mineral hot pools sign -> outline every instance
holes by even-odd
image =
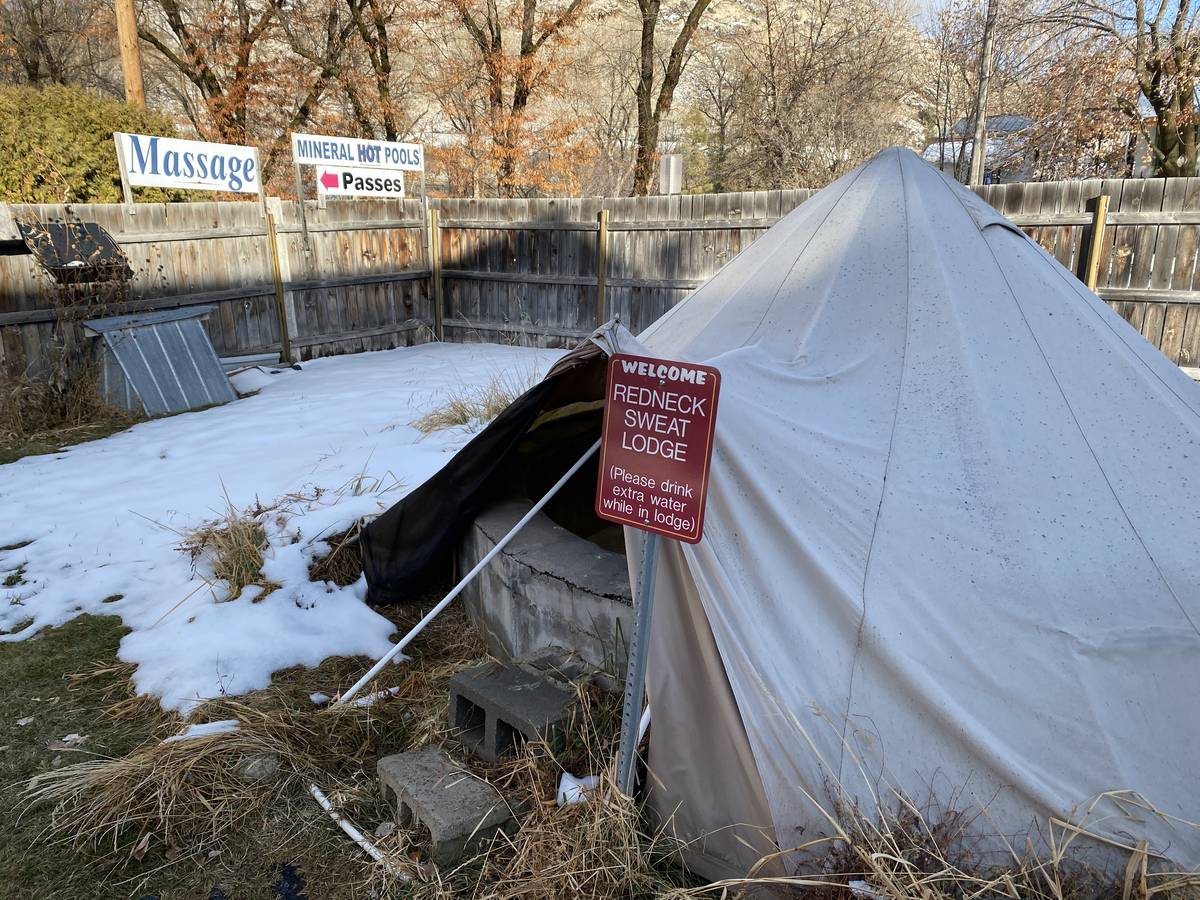
[[[721,374],[714,367],[616,353],[609,363],[596,509],[600,518],[692,543],[701,540]]]

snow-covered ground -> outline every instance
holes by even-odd
[[[472,436],[465,427],[423,435],[410,424],[450,394],[498,375],[511,382],[536,379],[559,357],[559,352],[492,345],[428,344],[412,348],[324,359],[266,378],[260,393],[217,408],[144,423],[113,437],[0,466],[0,547],[30,541],[27,547],[0,552],[0,579],[24,565],[23,583],[0,588],[0,640],[22,640],[83,613],[118,614],[132,631],[121,641],[120,658],[135,664],[138,690],[160,697],[164,707],[185,711],[204,698],[264,688],[274,671],[297,664],[314,666],[330,655],[380,655],[388,649],[392,624],[362,603],[363,583],[345,589],[308,580],[308,562],[329,549],[322,539],[392,504],[434,472]],[[263,574],[283,586],[256,603],[255,587],[227,603],[178,548],[181,533],[225,512],[225,494],[238,509],[295,495],[265,522],[270,544]]]

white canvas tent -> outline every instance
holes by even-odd
[[[666,541],[657,583],[648,689],[653,718],[650,748],[654,804],[683,837],[699,837],[693,862],[706,875],[741,874],[773,844],[792,848],[831,830],[819,809],[848,798],[869,816],[898,789],[923,807],[955,809],[973,821],[972,830],[1044,841],[1050,817],[1078,821],[1093,798],[1110,791],[1082,824],[1107,840],[1149,848],[1191,868],[1200,862],[1200,811],[1200,630],[1200,389],[1039,247],[979,199],[906,150],[889,150],[812,197],[638,338],[647,353],[716,365],[723,381],[705,538],[695,547]],[[641,535],[627,529],[631,576],[636,583]]]
[[[365,529],[361,541],[370,599],[401,601],[456,541],[498,483],[517,481],[520,466],[553,480],[599,435],[604,349],[714,364],[723,374],[705,536],[697,546],[663,542],[649,654],[651,800],[658,812],[690,845],[690,864],[707,876],[744,875],[764,854],[800,846],[832,832],[827,814],[848,802],[870,819],[905,796],[934,819],[953,811],[969,829],[964,849],[1045,846],[1052,819],[1078,824],[1097,836],[1090,858],[1116,860],[1104,847],[1139,845],[1188,868],[1200,866],[1200,788],[1195,769],[1200,727],[1200,389],[1038,246],[979,199],[907,150],[888,150],[812,197],[636,339],[617,324],[604,327],[485,429],[442,470]],[[641,532],[625,530],[632,582],[640,564]],[[803,866],[799,853],[774,868]]]

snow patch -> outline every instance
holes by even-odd
[[[133,679],[139,692],[157,696],[165,708],[187,712],[206,699],[266,688],[274,672],[294,665],[317,666],[330,655],[379,657],[391,647],[393,624],[365,604],[365,582],[343,587],[308,580],[309,564],[330,549],[326,539],[389,507],[439,469],[473,435],[462,427],[423,435],[410,425],[455,393],[501,378],[512,380],[539,376],[559,358],[561,352],[494,345],[437,344],[324,359],[266,376],[258,394],[219,407],[143,423],[112,437],[0,466],[0,547],[31,541],[26,547],[0,553],[0,563],[25,563],[21,586],[0,590],[0,633],[0,641],[20,640],[85,613],[120,616],[131,632],[120,643],[119,658],[138,665]],[[260,517],[268,541],[262,573],[281,587],[264,596],[254,588],[231,600],[202,563],[194,572],[188,556],[177,549],[182,533],[224,514],[225,494],[238,509],[284,502]],[[119,593],[121,603],[103,603]]]

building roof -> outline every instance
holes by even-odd
[[[1033,120],[1026,116],[1013,114],[988,116],[986,120],[986,128],[988,132],[1005,133],[1013,133],[1022,131],[1032,126]],[[956,136],[968,135],[974,132],[974,117],[963,117],[953,126],[952,133]]]

